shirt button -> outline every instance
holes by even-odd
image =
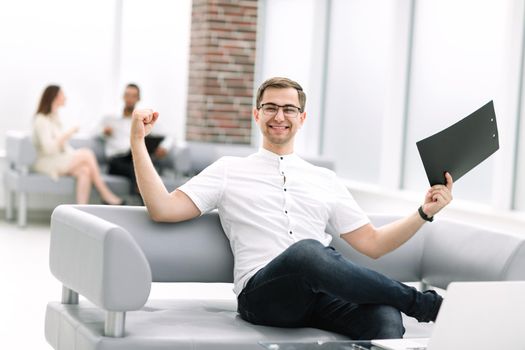
[[[288,214],[288,212],[289,211],[285,210],[285,214]]]
[[[284,187],[284,191],[287,191],[286,187],[285,189]]]
[[[283,157],[280,157],[281,160],[283,160]]]
[[[289,231],[289,234],[293,234],[293,232],[291,231]]]

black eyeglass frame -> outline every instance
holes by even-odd
[[[276,104],[271,102],[268,103],[264,103],[257,107],[258,110],[262,109],[265,105],[272,105],[277,107],[283,109],[286,107],[292,107],[297,108],[299,112],[297,114],[304,112],[302,108],[291,104],[281,105]],[[277,112],[276,115],[278,112],[277,110]]]

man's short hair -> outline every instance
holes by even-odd
[[[306,99],[306,95],[301,86],[296,82],[290,79],[282,77],[274,77],[269,79],[262,83],[257,92],[256,101],[256,108],[259,108],[261,103],[264,92],[267,88],[276,88],[280,89],[289,88],[293,88],[297,90],[300,107],[300,112],[303,112],[305,109]]]
[[[128,88],[132,88],[136,89],[139,97],[140,99],[140,89],[138,85],[134,83],[130,83],[126,85],[126,89]]]

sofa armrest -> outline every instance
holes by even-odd
[[[422,263],[423,256],[425,232],[420,232],[414,236],[410,240],[394,251],[378,259],[372,259],[358,252],[345,241],[336,234],[332,233],[334,237],[332,243],[333,246],[347,258],[353,262],[384,274],[394,279],[404,282],[414,282],[422,280]],[[379,227],[402,217],[393,215],[371,214],[369,216],[373,225]]]
[[[152,279],[150,268],[147,260],[140,248],[127,231],[114,224],[90,214],[77,209],[73,206],[63,205],[55,209],[51,217],[50,268],[53,275],[62,282],[64,286],[82,295],[96,305],[106,310],[120,312],[140,309],[146,302],[150,291]]]

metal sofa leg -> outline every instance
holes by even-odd
[[[429,286],[426,282],[422,281],[421,280],[419,287],[420,287],[420,291],[424,291],[428,289],[429,287]]]
[[[64,286],[62,288],[62,296],[61,303],[64,304],[78,304],[79,302],[79,297],[78,293]]]
[[[105,323],[104,332],[106,337],[110,337],[119,338],[124,336],[125,328],[125,312],[121,312],[107,311]]]
[[[25,227],[27,223],[27,193],[23,192],[19,192],[19,197],[18,202],[19,200],[18,211],[18,225],[21,227]]]

